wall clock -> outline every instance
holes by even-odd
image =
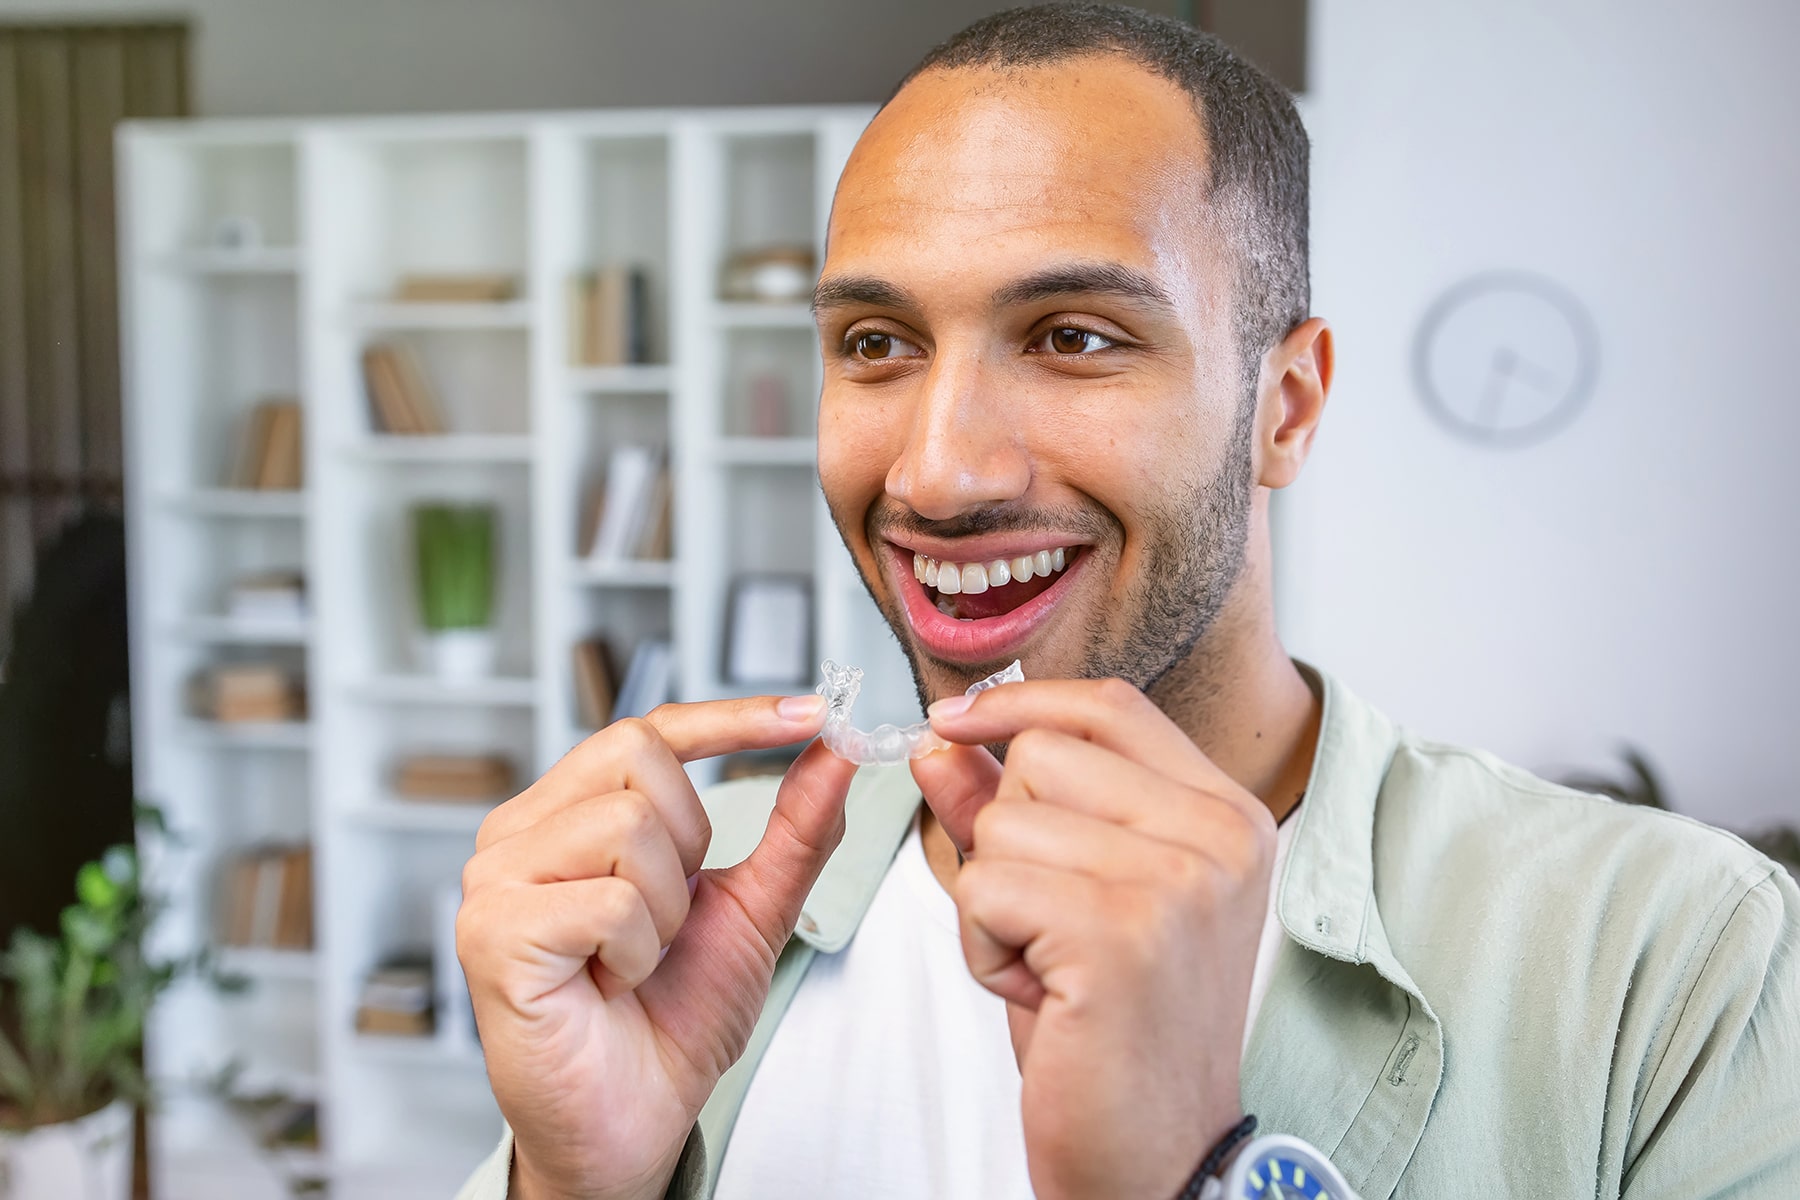
[[[1525,272],[1488,272],[1458,282],[1433,302],[1419,325],[1414,350],[1414,379],[1427,408],[1451,433],[1475,443],[1499,447],[1519,447],[1543,441],[1566,427],[1580,412],[1593,391],[1599,355],[1596,327],[1584,306],[1568,289],[1545,277]]]

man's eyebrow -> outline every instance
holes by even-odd
[[[1174,300],[1159,284],[1141,272],[1118,263],[1074,263],[1053,266],[1008,283],[995,291],[991,301],[996,308],[1033,303],[1074,295],[1108,295],[1171,311],[1175,308]]]
[[[916,310],[916,304],[912,296],[903,289],[887,281],[871,276],[836,276],[820,279],[813,296],[812,307],[815,312],[826,309],[848,305],[862,305],[893,309]]]

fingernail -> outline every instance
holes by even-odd
[[[802,721],[814,718],[822,713],[825,705],[825,698],[817,694],[805,694],[785,697],[777,702],[776,709],[778,716],[791,721]]]
[[[957,695],[942,699],[932,704],[927,711],[929,717],[934,719],[955,717],[966,711],[973,702],[973,697],[966,695]]]
[[[691,898],[695,895],[700,877],[698,871],[696,873],[688,877],[686,881],[688,890]]]

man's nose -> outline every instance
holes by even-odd
[[[1031,471],[1024,431],[1017,420],[1018,410],[979,355],[939,352],[922,384],[905,446],[886,477],[886,493],[928,520],[948,520],[970,510],[1018,499],[1030,487]]]

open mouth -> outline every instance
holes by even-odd
[[[927,597],[940,613],[957,620],[969,621],[990,619],[1010,613],[1051,589],[1079,552],[1079,547],[1059,547],[1011,558],[999,558],[983,562],[953,563],[917,553],[913,554],[913,576],[924,586]]]
[[[1028,546],[1013,538],[1011,545],[971,543],[995,556],[959,560],[937,557],[891,542],[897,584],[909,624],[922,650],[938,658],[972,667],[1019,656],[1035,633],[1049,621],[1069,590],[1069,582],[1086,564],[1088,546],[1077,544]],[[909,565],[913,581],[903,579]]]

